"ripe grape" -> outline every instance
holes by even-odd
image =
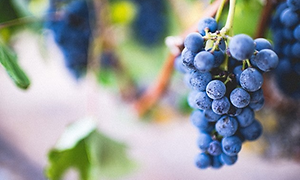
[[[255,119],[254,111],[261,109],[264,103],[264,98],[262,88],[263,78],[262,74],[266,71],[270,71],[276,67],[278,63],[278,58],[269,41],[263,38],[259,38],[254,40],[249,36],[244,34],[240,34],[230,37],[223,35],[218,31],[214,27],[215,20],[210,18],[201,20],[198,25],[198,32],[194,32],[188,35],[184,41],[184,48],[181,54],[182,64],[190,70],[185,71],[184,79],[187,86],[191,91],[188,97],[188,103],[194,110],[191,115],[191,122],[199,131],[199,135],[197,144],[201,152],[196,158],[196,165],[201,169],[209,167],[215,168],[219,168],[224,164],[231,165],[235,163],[237,159],[237,154],[240,152],[242,144],[245,140],[253,140],[258,138],[262,131]]]
[[[229,49],[232,56],[236,59],[242,61],[240,60],[250,59],[255,49],[255,44],[253,40],[250,36],[244,34],[240,34],[233,37],[232,38],[229,43]]]

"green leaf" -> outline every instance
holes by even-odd
[[[96,128],[96,123],[89,119],[84,119],[73,124],[68,127],[56,146],[49,151],[48,158],[49,164],[46,169],[46,175],[51,180],[58,180],[63,179],[64,174],[70,169],[74,169],[78,171],[81,180],[98,180],[104,178],[117,178],[130,172],[136,165],[127,156],[125,143],[118,142],[106,136],[97,129]]]
[[[26,89],[28,88],[30,84],[30,80],[29,79],[25,73],[19,65],[17,61],[17,57],[15,53],[10,49],[6,46],[0,42],[0,62],[6,70],[8,74],[14,82],[19,88]]]

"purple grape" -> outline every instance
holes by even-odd
[[[276,68],[278,64],[279,60],[279,59],[276,53],[273,51],[269,49],[264,49],[260,51],[259,51],[257,55],[255,57],[256,66],[263,71],[267,72]]]
[[[223,97],[225,95],[226,91],[226,87],[224,83],[222,81],[218,80],[213,80],[209,82],[206,87],[206,92],[209,98],[210,97],[212,99],[219,99]]]
[[[259,71],[254,68],[247,68],[241,73],[240,78],[240,83],[242,87],[243,88],[248,91],[251,92],[258,91],[256,90],[260,89],[263,83],[263,77]]]
[[[250,96],[248,92],[241,88],[235,88],[230,94],[230,100],[233,105],[238,108],[243,108],[247,106],[250,102]]]
[[[222,148],[224,153],[229,156],[236,156],[240,151],[242,147],[242,142],[239,137],[235,136],[232,136],[228,137],[224,137],[222,140]]]
[[[205,36],[205,28],[208,28],[209,30],[209,32],[215,32],[217,29],[217,23],[215,19],[211,17],[207,17],[209,18],[204,18],[199,21],[198,25],[198,29],[199,33],[203,36]]]
[[[215,127],[216,131],[222,136],[226,137],[231,136],[236,132],[238,127],[238,123],[236,119],[236,118],[224,115],[216,122]]]
[[[251,141],[253,141],[257,139],[261,136],[263,128],[261,124],[258,120],[255,119],[249,126],[242,128],[239,129],[240,132],[246,140]]]
[[[204,43],[202,36],[198,33],[194,32],[187,35],[187,36],[184,41],[184,44],[185,48],[186,48],[191,51],[195,53],[196,53],[200,52],[203,48],[203,41]]]
[[[231,55],[236,59],[241,61],[246,59],[250,59],[254,52],[255,48],[255,44],[252,38],[249,36],[245,34],[239,34],[234,36],[233,36],[229,43],[229,50]]]
[[[214,57],[210,52],[206,51],[202,51],[200,52],[195,56],[194,61],[194,67],[199,71],[204,73],[205,72],[209,72],[212,68],[214,64]]]

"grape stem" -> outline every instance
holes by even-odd
[[[225,26],[221,29],[221,35],[226,36],[224,35],[228,35],[232,36],[233,34],[233,25],[234,17],[236,2],[236,0],[230,0],[229,5],[229,10]]]
[[[166,90],[168,86],[173,73],[174,63],[175,58],[179,55],[180,51],[176,51],[179,52],[175,54],[170,52],[161,70],[161,72],[154,84],[145,91],[133,104],[136,110],[138,115],[141,117],[145,115],[149,110],[150,108],[154,106],[159,99]],[[222,0],[216,0],[201,14],[200,19],[203,17],[208,17],[206,16],[212,17],[215,15]],[[183,39],[191,32],[196,32],[197,30],[198,21],[190,27],[179,36]],[[179,44],[177,49],[181,49],[183,46],[183,44]]]
[[[219,22],[223,9],[225,4],[228,0],[222,0],[222,2],[221,2],[215,17],[216,22]]]

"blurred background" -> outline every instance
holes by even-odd
[[[64,179],[68,180],[89,179],[159,180],[164,179],[211,179],[215,178],[256,180],[260,179],[285,180],[300,179],[300,117],[298,101],[281,92],[276,85],[272,74],[267,74],[264,89],[266,100],[265,107],[256,113],[256,118],[263,124],[264,133],[258,141],[245,143],[236,164],[216,169],[199,170],[194,164],[194,157],[199,152],[196,142],[198,132],[190,123],[189,116],[192,111],[186,100],[189,90],[185,87],[182,73],[173,70],[174,59],[186,32],[204,16],[212,16],[206,10],[214,11],[209,0],[74,0],[0,0],[0,38],[1,42],[0,103],[0,180],[27,180]],[[266,1],[251,1],[241,0],[237,2],[234,32],[250,34],[254,38]],[[167,85],[161,85],[162,90],[152,89],[159,81],[168,81]],[[265,36],[272,40],[272,34],[266,29]],[[156,95],[144,98],[147,91]],[[221,19],[225,20],[227,8]]]

